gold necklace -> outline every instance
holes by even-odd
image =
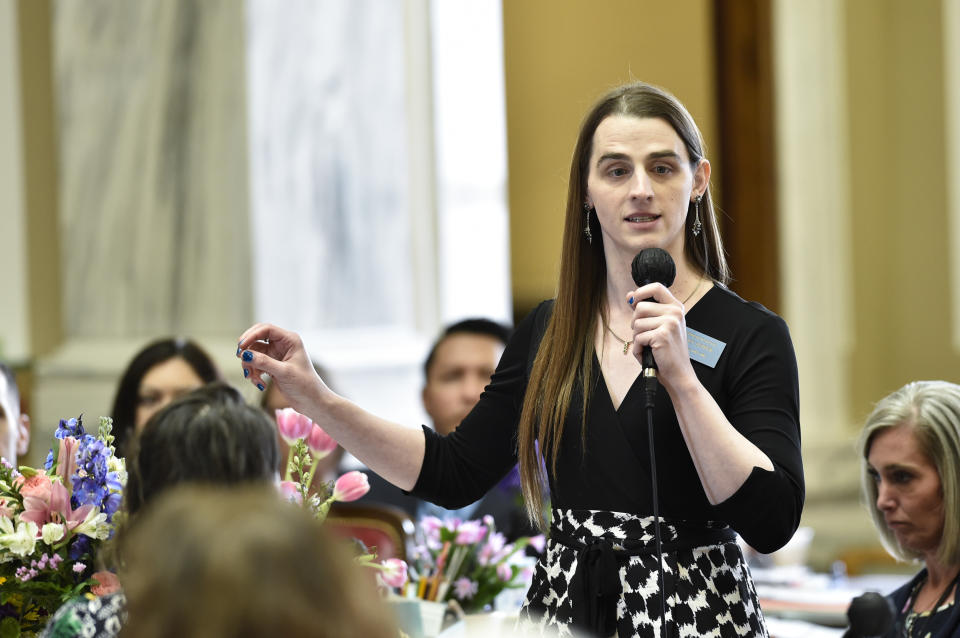
[[[622,339],[614,333],[607,323],[606,328],[615,339],[623,344],[622,354],[626,355],[632,342]],[[698,279],[697,285],[681,304],[685,306],[686,304],[694,295],[699,289],[703,281],[702,277]]]

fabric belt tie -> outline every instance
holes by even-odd
[[[653,542],[635,546],[629,540],[621,541],[623,549],[616,549],[608,538],[593,538],[586,542],[552,528],[550,532],[550,539],[570,548],[578,550],[576,570],[570,582],[571,593],[578,597],[572,607],[572,623],[592,636],[607,638],[616,632],[616,606],[622,592],[619,570],[621,557],[653,555],[657,552]],[[735,540],[735,533],[729,528],[698,528],[680,532],[682,539],[661,542],[663,552],[667,553],[707,545],[719,544]]]

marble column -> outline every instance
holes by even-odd
[[[242,382],[232,357],[232,340],[252,322],[245,48],[245,5],[235,0],[54,0],[52,22],[54,91],[58,129],[59,227],[64,341],[56,351],[36,361],[33,459],[42,459],[57,419],[84,413],[93,419],[109,412],[117,380],[132,355],[150,339],[173,334],[191,337],[209,350],[225,372]]]
[[[68,338],[137,338],[169,333],[208,335],[236,334],[251,321],[250,262],[248,243],[248,209],[243,4],[234,0],[173,0],[138,2],[115,0],[58,0],[54,6],[55,92],[58,101],[61,242],[63,249],[64,328]]]
[[[252,217],[255,248],[255,307],[258,316],[309,331],[386,327],[416,329],[408,187],[408,143],[405,108],[404,3],[391,0],[299,0],[284,2],[282,11],[270,0],[247,1]]]

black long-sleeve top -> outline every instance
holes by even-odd
[[[773,472],[756,467],[745,482],[726,502],[710,505],[684,442],[668,392],[660,385],[654,410],[656,463],[661,515],[667,519],[726,522],[759,552],[771,552],[783,546],[797,529],[805,497],[800,445],[797,365],[787,326],[781,318],[756,303],[747,302],[725,288],[715,285],[686,315],[687,326],[725,344],[715,367],[693,360],[694,371],[733,426],[772,460]],[[444,437],[425,427],[425,459],[412,493],[452,509],[475,501],[507,473],[517,460],[517,426],[528,379],[532,348],[536,348],[553,301],[544,302],[519,324],[478,404],[453,433]],[[652,515],[649,448],[641,377],[633,385],[615,411],[595,356],[584,447],[581,443],[582,392],[574,393],[561,441],[556,478],[550,477],[551,507],[563,509],[609,510],[644,516]]]

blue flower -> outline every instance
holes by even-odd
[[[91,546],[90,538],[83,534],[78,534],[70,545],[68,553],[70,559],[75,561],[90,553]]]
[[[82,415],[78,418],[72,418],[67,420],[61,419],[55,434],[55,439],[63,439],[69,436],[79,439],[85,435],[85,432],[82,423]]]
[[[105,501],[111,492],[108,483],[108,467],[107,460],[110,454],[109,448],[100,440],[90,435],[84,435],[80,442],[77,458],[77,472],[71,477],[73,484],[73,490],[72,501],[75,507],[90,504],[102,510]]]
[[[52,468],[55,460],[55,455],[52,447],[49,451],[44,464],[44,469],[49,472]]]

